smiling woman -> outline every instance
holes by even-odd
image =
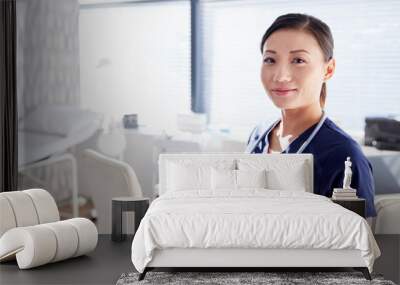
[[[287,146],[282,147],[281,143],[285,133],[289,141],[293,141],[298,135],[311,126],[321,118],[322,109],[325,105],[326,93],[326,81],[332,77],[335,67],[335,61],[333,57],[333,40],[329,32],[318,36],[317,28],[310,23],[310,29],[298,30],[284,28],[279,30],[279,25],[284,24],[278,22],[274,29],[270,29],[263,37],[261,49],[263,54],[263,62],[261,72],[261,79],[265,89],[275,106],[282,110],[283,119],[272,131],[270,149],[281,151]],[[296,18],[288,19],[293,22]],[[300,23],[292,23],[297,26]]]
[[[265,89],[268,93],[274,104],[279,108],[291,109],[305,105],[305,103],[314,103],[318,105],[318,100],[322,107],[325,103],[326,91],[325,83],[333,74],[335,65],[335,61],[329,53],[326,59],[317,41],[313,35],[305,31],[300,33],[295,30],[285,29],[273,33],[265,42],[263,49],[263,60],[261,78]]]
[[[326,82],[333,76],[335,69],[335,60],[333,56],[333,38],[329,27],[319,19],[305,14],[286,14],[277,18],[264,34],[261,43],[262,60],[261,73],[261,81],[268,96],[276,107],[281,110],[281,118],[270,126],[261,124],[254,129],[248,141],[247,153],[311,153],[314,157],[314,193],[330,197],[334,188],[341,188],[343,179],[343,163],[349,156],[353,162],[353,181],[351,187],[357,189],[357,195],[367,200],[367,217],[375,216],[374,199],[374,188],[371,165],[362,152],[359,145],[346,133],[328,118],[324,111],[326,95]]]

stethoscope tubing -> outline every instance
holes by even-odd
[[[321,128],[327,117],[327,116],[324,110],[322,110],[322,116],[316,127],[311,134],[307,139],[300,147],[297,151],[296,154],[301,154],[304,150],[311,142]],[[260,143],[262,139],[264,139],[266,135],[270,132],[270,130],[274,128],[280,120],[277,120],[276,122],[261,135],[253,145],[252,149],[251,149],[250,153],[252,153],[256,146]],[[288,148],[283,151],[284,153],[288,153]]]

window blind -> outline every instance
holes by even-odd
[[[354,0],[350,1],[331,0],[323,1],[263,1],[259,0],[237,1],[202,1],[201,3],[202,25],[202,41],[204,46],[203,63],[204,61],[203,86],[208,102],[208,111],[210,123],[216,125],[224,125],[232,130],[241,129],[249,132],[259,121],[275,121],[280,115],[279,110],[271,103],[262,86],[260,78],[260,71],[262,59],[259,49],[261,38],[265,31],[279,15],[295,12],[309,14],[319,18],[330,26],[335,42],[334,55],[337,61],[336,74],[327,84],[327,96],[326,109],[328,116],[338,123],[342,128],[350,132],[363,130],[365,116],[376,115],[400,114],[400,92],[398,86],[400,82],[400,58],[397,53],[400,48],[400,2],[391,0],[379,1]]]

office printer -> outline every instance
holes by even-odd
[[[389,117],[366,117],[365,122],[365,127],[364,144],[370,146],[374,146],[378,149],[393,150],[400,150],[400,116],[391,116]]]

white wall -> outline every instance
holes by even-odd
[[[82,106],[114,117],[119,120],[126,113],[139,113],[139,124],[143,124],[160,129],[176,130],[176,114],[190,111],[190,30],[189,3],[183,2],[173,3],[128,4],[103,7],[89,7],[81,6],[80,15],[80,56],[81,100]]]

